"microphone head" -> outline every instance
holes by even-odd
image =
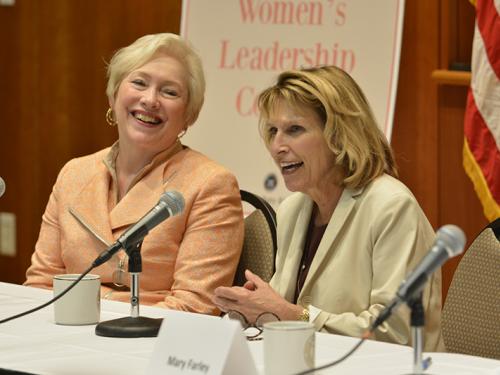
[[[450,224],[443,226],[437,231],[437,235],[436,244],[443,246],[446,250],[450,258],[455,256],[463,252],[466,241],[466,237],[463,231],[456,225]]]
[[[184,209],[185,202],[183,196],[179,192],[175,191],[168,191],[164,193],[160,198],[160,202],[164,203],[169,212],[170,216],[174,216],[182,212]]]
[[[0,198],[5,192],[6,186],[4,181],[0,176]]]

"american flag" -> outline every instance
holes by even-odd
[[[483,206],[484,212],[488,220],[492,221],[500,217],[500,76],[500,0],[479,0],[471,2],[476,4],[476,20],[472,52],[472,73],[465,114],[463,161],[465,170],[472,181]]]

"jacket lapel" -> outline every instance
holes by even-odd
[[[348,218],[352,211],[355,205],[357,195],[361,194],[362,189],[355,190],[345,189],[344,190],[325,231],[312,262],[307,276],[302,289],[299,295],[298,299],[300,302],[302,295],[307,295],[314,282],[316,274],[322,272],[321,265],[326,256],[330,254],[335,248],[334,243],[339,233],[347,224]]]
[[[166,184],[170,178],[164,179],[164,172],[166,168],[165,162],[152,170],[132,187],[113,209],[109,215],[110,221],[111,229],[115,230],[121,227],[132,225],[140,219],[158,203],[160,196],[164,193]]]
[[[111,211],[109,215],[111,228],[113,231],[125,226],[130,226],[139,220],[158,203],[160,196],[164,193],[166,184],[175,176],[179,161],[182,159],[181,153],[183,147],[180,141],[176,141],[173,145],[156,156],[148,167],[146,167],[144,175],[137,176],[139,179]]]
[[[71,214],[80,222],[80,224],[102,242],[110,244],[114,241],[108,217],[108,195],[110,179],[111,178],[104,164],[100,164],[96,173],[82,189],[68,209]]]

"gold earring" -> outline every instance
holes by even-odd
[[[186,133],[187,131],[187,129],[183,129],[178,135],[178,139],[182,138]]]
[[[105,118],[107,123],[112,127],[117,125],[116,119],[114,117],[114,113],[112,109],[110,108],[109,108],[106,113],[106,114]]]

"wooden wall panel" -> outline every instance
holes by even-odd
[[[7,187],[4,196],[0,198],[0,211],[15,213],[17,217],[17,249],[32,249],[32,243],[37,234],[40,223],[39,204],[40,197],[39,189],[42,184],[37,161],[39,146],[37,141],[39,137],[37,109],[38,105],[38,90],[37,51],[33,43],[37,38],[37,19],[32,16],[38,12],[38,2],[19,2],[15,7],[0,7],[0,43],[2,50],[0,57],[0,174],[6,182]],[[29,261],[29,251],[18,251],[18,257],[0,257],[0,280],[19,281]]]
[[[439,2],[440,6],[440,69],[463,68],[470,67],[470,59],[472,47],[473,29],[475,18],[475,11],[473,6],[469,1],[461,0],[443,0]]]
[[[399,79],[392,141],[391,141],[399,168],[400,179],[412,190],[431,223],[435,228],[438,224],[438,170],[436,161],[438,156],[437,149],[437,128],[436,124],[437,110],[437,89],[435,83],[431,81],[431,74],[438,64],[438,51],[439,41],[437,36],[439,32],[438,5],[435,1],[423,0],[417,1],[406,1]]]
[[[450,39],[456,46],[456,52],[453,56],[455,61],[470,65],[470,59],[472,50],[473,30],[475,19],[475,8],[469,1],[455,0],[457,8],[456,25],[454,25],[455,32]]]

